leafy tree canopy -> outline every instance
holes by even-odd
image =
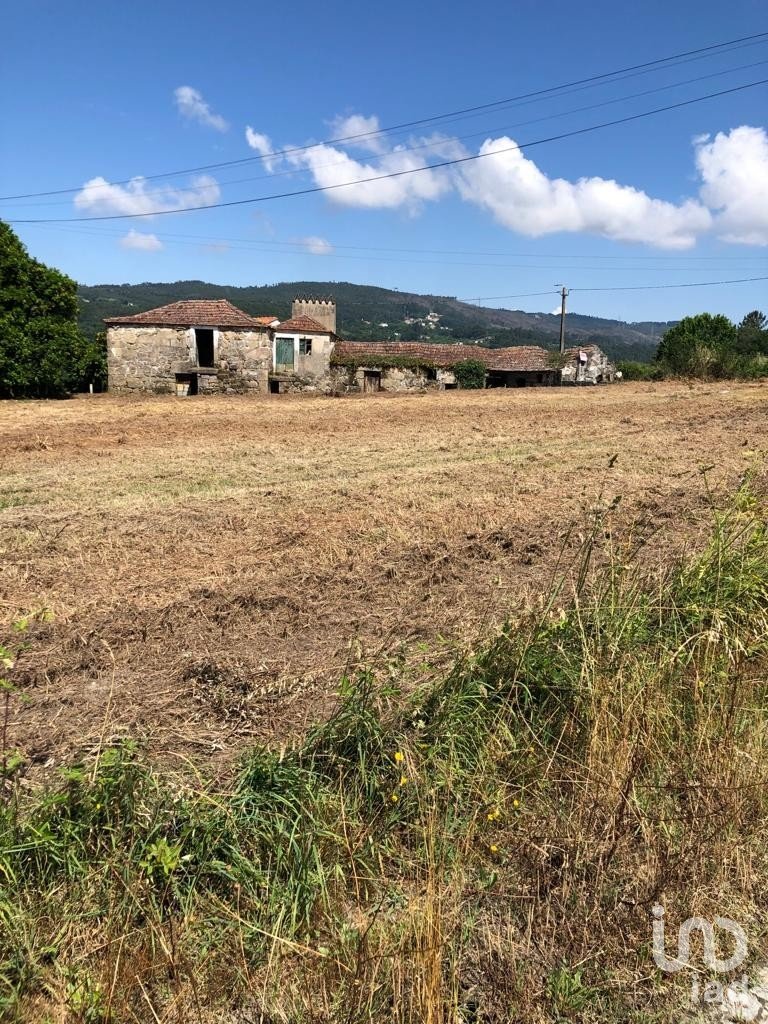
[[[737,332],[735,327],[726,316],[703,313],[682,320],[664,334],[657,353],[657,360],[663,363],[672,373],[695,376],[726,376],[736,348]]]
[[[92,378],[102,370],[98,344],[87,344],[77,324],[78,303],[76,283],[65,275],[30,257],[22,243],[7,224],[0,222],[0,397],[57,397],[71,392],[80,385],[86,372],[90,372]]]
[[[768,317],[762,312],[754,309],[743,318],[737,329],[737,351],[744,355],[768,355]]]

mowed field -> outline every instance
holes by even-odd
[[[452,392],[413,397],[124,399],[102,396],[59,402],[0,403],[0,604],[5,642],[21,651],[14,676],[26,699],[12,703],[5,744],[22,751],[36,773],[87,755],[117,736],[134,735],[155,759],[183,768],[225,771],[242,748],[256,739],[288,744],[332,709],[342,675],[370,663],[380,675],[410,673],[418,679],[545,592],[554,573],[574,555],[594,510],[621,499],[613,519],[616,537],[645,536],[651,557],[692,543],[712,524],[707,493],[731,490],[758,459],[768,436],[768,385],[625,384],[588,389]]]

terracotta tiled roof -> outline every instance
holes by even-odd
[[[120,317],[104,318],[107,324],[163,325],[189,327],[193,326],[222,328],[233,327],[261,327],[266,326],[258,319],[250,316],[226,300],[184,300],[143,312]]]
[[[279,318],[272,316],[258,316],[254,318],[260,325],[268,326],[276,322]]]
[[[553,353],[539,346],[517,346],[497,349],[486,349],[487,354],[483,359],[489,369],[498,370],[540,371],[556,369],[553,365]]]
[[[371,358],[371,362],[375,363],[375,356],[397,356],[424,360],[429,363],[440,366],[452,365],[458,361],[468,358],[482,358],[481,353],[489,351],[478,346],[401,342],[344,342],[337,343],[334,349],[334,355],[340,358]]]
[[[552,353],[537,346],[522,346],[492,349],[481,346],[399,342],[337,342],[333,354],[338,358],[371,358],[371,365],[375,364],[376,356],[399,356],[419,360],[438,366],[451,366],[462,360],[472,358],[483,362],[489,369],[531,371],[552,370]]]
[[[310,317],[303,314],[277,324],[274,330],[290,332],[304,332],[318,334],[318,333],[333,334],[334,332],[324,326],[317,321]]]

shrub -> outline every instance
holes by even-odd
[[[628,360],[617,361],[617,370],[621,372],[622,378],[627,381],[656,381],[664,378],[664,369],[661,365],[657,364]]]
[[[463,389],[481,389],[485,387],[486,370],[485,366],[480,360],[469,358],[457,363],[454,367],[454,373],[459,387]]]

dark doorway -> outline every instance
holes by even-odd
[[[280,394],[280,382],[276,380],[269,380],[269,394]]]
[[[363,391],[365,393],[379,392],[381,385],[381,371],[364,370]]]
[[[214,366],[214,329],[206,328],[195,329],[195,337],[197,357],[197,365],[200,366],[210,367]]]
[[[199,391],[197,374],[176,374],[176,390],[177,396],[184,397],[197,395]]]

